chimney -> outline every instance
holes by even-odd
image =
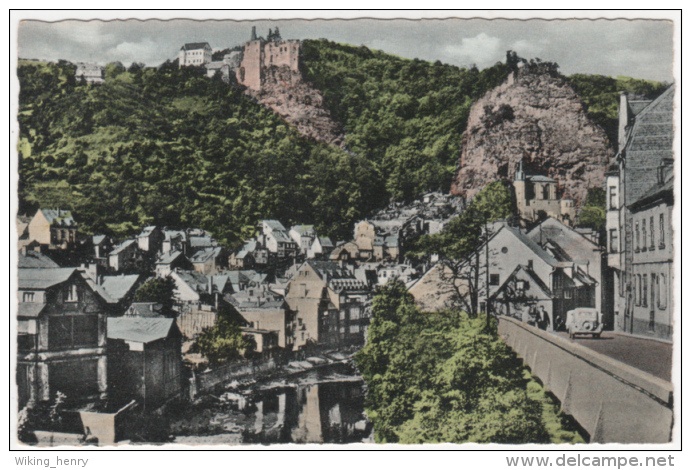
[[[256,26],[252,26],[251,38],[250,40],[252,41],[257,40],[256,30]]]
[[[624,148],[626,136],[626,128],[628,124],[629,119],[628,96],[627,92],[620,92],[619,117],[618,140],[618,151],[621,152]]]
[[[209,294],[213,294],[213,289],[212,276],[208,276],[208,292]]]

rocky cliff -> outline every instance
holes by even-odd
[[[296,127],[300,134],[324,143],[343,146],[344,138],[342,127],[332,119],[330,113],[324,105],[322,94],[309,83],[303,80],[301,74],[286,67],[269,67],[262,70],[261,89],[257,91],[249,90],[248,92],[262,104],[283,117],[287,122]]]
[[[473,197],[485,184],[498,179],[512,179],[519,160],[523,158],[531,172],[548,175],[558,181],[564,197],[571,197],[579,204],[584,201],[587,190],[592,187],[600,187],[603,183],[605,167],[612,154],[604,131],[587,117],[578,95],[561,77],[538,71],[519,70],[498,87],[490,91],[473,105],[462,142],[460,161],[451,189],[451,193]]]

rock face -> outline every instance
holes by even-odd
[[[248,92],[262,104],[280,115],[289,123],[297,128],[301,135],[312,138],[323,143],[344,146],[344,134],[341,126],[331,118],[330,112],[324,107],[323,98],[320,92],[303,79],[300,73],[285,66],[274,67],[262,69],[261,86],[260,90],[249,90]]]
[[[529,173],[545,174],[557,180],[562,193],[560,197],[571,197],[579,205],[584,201],[588,188],[603,186],[605,167],[613,153],[610,148],[604,131],[587,117],[577,94],[564,80],[546,73],[520,70],[510,76],[503,84],[489,92],[472,106],[462,143],[461,154],[456,175],[450,192],[471,198],[488,183],[500,179],[513,179],[518,162],[523,157]]]

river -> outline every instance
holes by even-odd
[[[347,364],[334,364],[278,379],[244,386],[237,384],[221,393],[204,396],[194,404],[175,410],[169,415],[166,423],[173,443],[186,444],[260,444],[283,443],[345,443],[372,442],[372,425],[368,420],[364,410],[365,384],[354,368]]]

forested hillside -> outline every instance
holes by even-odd
[[[472,103],[505,79],[509,68],[501,63],[483,70],[405,59],[360,47],[311,40],[303,42],[302,75],[321,92],[332,117],[345,128],[347,151],[301,137],[288,123],[244,94],[242,89],[206,77],[201,69],[179,68],[171,62],[152,69],[134,63],[128,70],[114,63],[106,67],[106,83],[99,87],[75,82],[73,65],[62,60],[58,65],[25,60],[19,63],[20,97],[19,119],[20,127],[20,213],[32,213],[39,205],[75,210],[84,233],[103,232],[123,236],[147,224],[198,226],[231,247],[249,234],[260,218],[278,218],[285,223],[315,224],[320,232],[337,239],[349,238],[354,220],[364,219],[391,199],[410,200],[429,190],[449,190]],[[611,134],[616,127],[616,100],[619,87],[653,95],[664,87],[650,82],[581,75],[569,79],[582,98],[589,114]]]
[[[202,71],[192,68],[179,69],[170,63],[154,69],[108,67],[105,85],[97,86],[75,83],[73,66],[69,63],[51,64],[27,62],[19,64],[20,94],[20,213],[30,213],[39,205],[74,209],[85,233],[97,231],[124,235],[146,224],[198,226],[210,231],[221,241],[232,246],[249,233],[259,218],[278,218],[286,223],[315,223],[321,231],[335,237],[347,236],[353,222],[387,201],[377,167],[366,159],[353,156],[340,149],[302,138],[278,116],[244,96],[241,90],[205,77]]]
[[[344,126],[346,133],[346,148],[363,156],[380,167],[389,194],[397,199],[409,200],[426,191],[440,189],[447,191],[456,166],[462,137],[472,102],[506,79],[508,69],[502,62],[481,71],[476,68],[464,69],[446,64],[404,59],[379,51],[322,40],[303,41],[303,74],[321,91],[333,117]]]

